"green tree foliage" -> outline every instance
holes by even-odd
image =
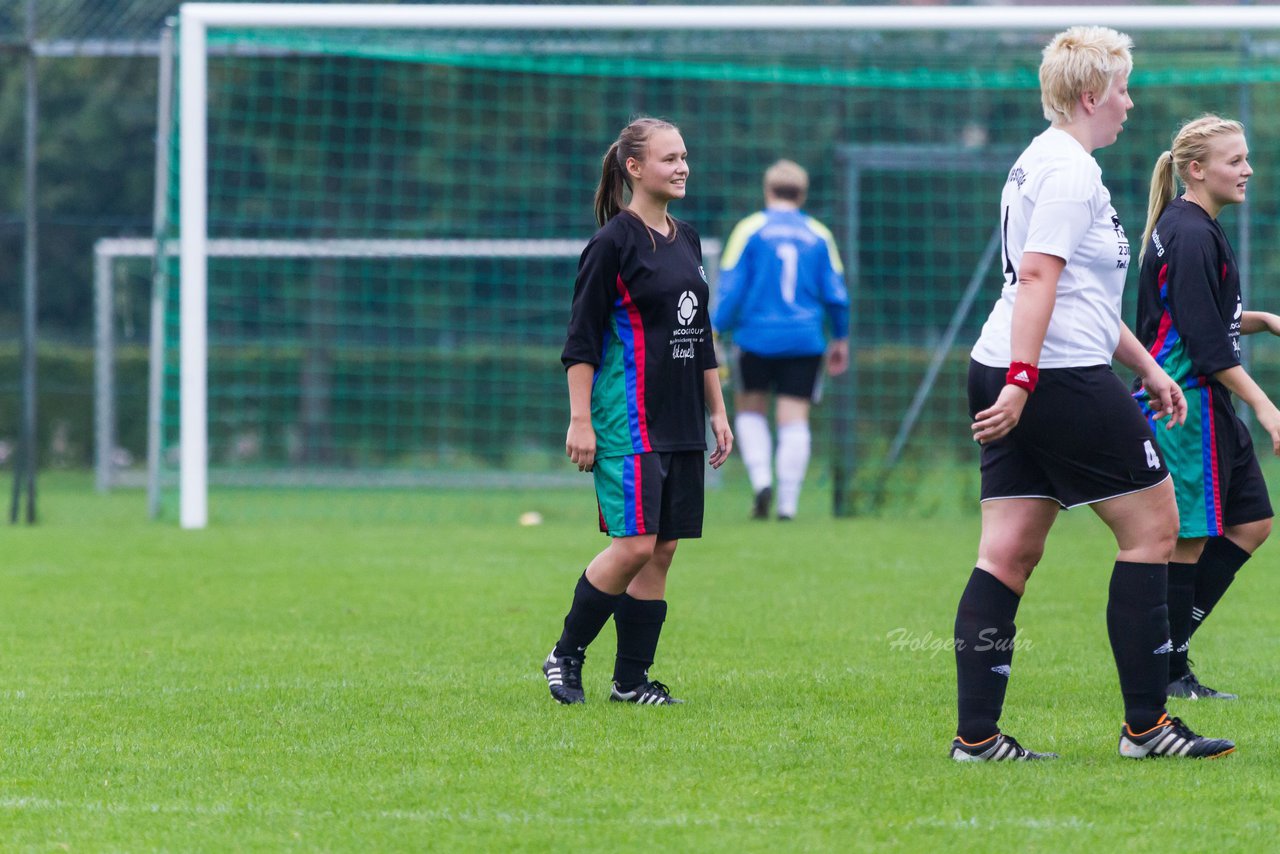
[[[39,59],[38,193],[39,237],[39,320],[43,336],[86,339],[92,323],[92,245],[98,237],[150,233],[155,150],[156,66],[155,58],[78,58]],[[10,54],[0,66],[0,272],[7,286],[0,288],[0,334],[11,334],[16,327],[22,269],[25,78],[22,61]]]

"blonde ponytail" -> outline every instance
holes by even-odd
[[[1240,122],[1209,114],[1184,123],[1175,134],[1170,149],[1159,156],[1153,171],[1149,199],[1147,223],[1139,256],[1140,263],[1145,254],[1146,246],[1165,207],[1177,194],[1175,174],[1184,187],[1188,184],[1190,163],[1197,161],[1203,163],[1207,161],[1211,152],[1211,145],[1216,138],[1233,134],[1244,135],[1244,127]]]
[[[1139,259],[1140,265],[1145,255],[1146,249],[1159,219],[1167,205],[1177,195],[1177,186],[1174,171],[1172,151],[1166,150],[1157,159],[1151,178],[1146,223],[1140,246]]]

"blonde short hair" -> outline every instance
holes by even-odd
[[[809,180],[807,171],[795,162],[785,159],[779,159],[764,172],[764,191],[766,195],[799,202],[807,195]]]
[[[1045,118],[1052,123],[1071,123],[1080,95],[1093,91],[1099,104],[1105,102],[1117,77],[1130,74],[1133,66],[1131,51],[1133,45],[1130,37],[1113,29],[1097,26],[1076,26],[1056,35],[1044,49],[1039,72],[1042,104]]]

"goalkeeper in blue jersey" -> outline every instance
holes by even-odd
[[[775,456],[777,477],[776,510],[778,520],[793,519],[810,455],[809,410],[821,397],[820,376],[825,355],[827,372],[834,377],[848,368],[849,301],[839,254],[831,230],[801,210],[808,191],[808,173],[796,163],[781,159],[766,170],[764,180],[765,209],[745,218],[735,227],[723,251],[713,326],[718,335],[730,337],[738,355],[735,360],[735,435],[754,493],[753,518],[767,519],[774,496]],[[770,395],[776,395],[776,456],[767,413]]]

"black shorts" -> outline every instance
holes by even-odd
[[[1155,430],[1162,454],[1173,476],[1178,503],[1180,523],[1179,535],[1182,539],[1222,535],[1227,527],[1271,518],[1273,514],[1267,488],[1247,426],[1238,417],[1228,395],[1220,388],[1202,387],[1187,390],[1188,416],[1186,424],[1169,431],[1157,426]]]
[[[823,359],[822,355],[794,357],[767,357],[741,350],[738,357],[738,390],[748,392],[770,392],[817,402],[821,396],[820,372]]]
[[[982,445],[981,456],[981,500],[1006,498],[1048,498],[1068,509],[1151,488],[1169,477],[1148,422],[1137,403],[1109,366],[1098,366],[1040,370],[1036,391],[1029,396],[1018,425],[1002,439]],[[989,407],[1004,387],[1007,368],[993,368],[971,361],[968,384],[970,416]]]
[[[652,452],[596,459],[593,469],[601,532],[617,537],[653,534],[665,540],[701,537],[704,511],[705,455],[702,451],[668,452]]]

